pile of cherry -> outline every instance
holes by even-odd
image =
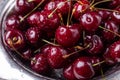
[[[29,67],[34,71],[40,74],[45,75],[52,75],[55,70],[58,69],[62,69],[62,74],[66,80],[88,80],[92,78],[97,75],[101,75],[105,72],[108,67],[112,67],[120,62],[120,39],[119,41],[120,36],[119,34],[120,28],[119,30],[120,24],[120,0],[16,0],[16,2],[15,6],[13,10],[8,16],[5,22],[4,32],[4,42],[7,47],[15,54],[19,55],[23,60],[23,61],[27,61],[30,66]]]

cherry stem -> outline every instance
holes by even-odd
[[[92,8],[97,5],[101,3],[112,1],[113,0],[104,0],[97,2],[91,6]]]
[[[120,35],[119,34],[115,32],[105,28],[101,26],[98,27],[104,30],[108,31],[114,34],[119,37],[120,37]]]
[[[94,4],[95,0],[92,0],[91,4],[89,5],[92,6]]]
[[[70,1],[70,5],[68,15],[67,22],[67,26],[69,26],[70,18],[71,6],[71,0]]]
[[[70,19],[70,22],[72,22],[72,18],[74,13],[75,13],[76,9],[77,8],[73,8]]]
[[[105,63],[105,61],[100,61],[102,62],[99,62],[95,64],[91,65],[94,67],[98,65],[102,65],[100,64]]]
[[[76,47],[80,50],[74,52],[67,55],[64,55],[63,58],[65,58],[65,59],[75,54],[88,48],[89,48],[90,45],[88,45],[84,48],[80,46],[78,48],[78,46]]]
[[[61,13],[59,13],[58,16],[59,16],[61,21],[61,25],[64,25],[64,23]]]
[[[96,8],[94,9],[104,10],[112,12],[116,12],[119,13],[119,11],[115,10],[108,9],[100,8]]]
[[[20,23],[21,22],[26,18],[39,7],[45,0],[42,0],[35,8],[22,18],[20,19]]]
[[[48,15],[48,18],[52,17],[53,13],[55,13],[57,9],[63,5],[65,3],[69,1],[65,1],[64,3],[60,4],[58,4],[56,8]]]
[[[102,80],[106,80],[106,79],[104,75],[102,67],[101,68],[100,72],[101,70]]]
[[[16,49],[13,45],[13,43],[11,39],[8,39],[10,45],[17,54],[23,58],[25,57],[18,51]]]
[[[56,46],[61,46],[57,44],[55,44],[53,43],[44,39],[42,39],[43,42]]]

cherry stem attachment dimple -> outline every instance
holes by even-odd
[[[114,34],[119,37],[120,37],[120,35],[117,33],[111,30],[105,28],[101,26],[98,27],[104,30],[108,31]]]
[[[20,19],[20,23],[21,22],[26,18],[39,7],[45,0],[42,0],[35,8],[22,18]]]

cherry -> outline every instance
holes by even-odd
[[[100,14],[100,16],[101,16],[103,21],[104,21],[108,20],[111,12],[110,12],[106,10],[98,10],[98,14]]]
[[[23,56],[25,60],[29,60],[33,57],[32,56],[33,51],[31,49],[27,49],[22,52],[22,56]]]
[[[31,67],[35,72],[43,74],[47,74],[47,73],[50,69],[49,65],[47,61],[47,57],[48,56],[44,55],[44,53],[39,53],[35,55],[31,61]]]
[[[89,1],[85,0],[81,0],[80,3],[78,0],[78,2],[74,4],[73,13],[73,17],[77,20],[79,20],[79,18],[85,11],[86,13],[87,8],[88,10],[90,6],[88,5],[90,5]]]
[[[59,46],[52,46],[49,51],[48,54],[48,58],[47,56],[49,64],[52,68],[58,69],[64,67],[66,65],[67,59],[63,57],[63,56],[68,54],[68,51],[63,48]]]
[[[54,30],[59,26],[60,22],[59,16],[55,13],[51,15],[53,16],[48,17],[48,15],[52,12],[50,11],[43,11],[41,12],[36,12],[30,15],[27,19],[28,23],[32,26],[38,27],[43,30],[45,31]]]
[[[81,29],[80,28],[82,27],[78,25],[80,24],[72,24],[74,25],[65,26],[61,26],[56,30],[55,37],[58,43],[63,46],[66,47],[71,47],[75,45],[78,41],[80,37]]]
[[[73,65],[70,65],[66,67],[63,69],[63,76],[66,78],[64,79],[71,80],[77,80],[74,75],[73,73],[72,66]]]
[[[110,52],[110,48],[107,48],[103,56],[105,60],[107,65],[115,65],[116,62],[115,62],[111,56]]]
[[[120,5],[120,0],[113,0],[109,2],[108,7],[111,8],[115,8]]]
[[[44,10],[49,11],[54,11],[58,13],[62,13],[60,14],[65,15],[69,12],[69,7],[71,7],[71,2],[70,1],[62,0],[55,0],[57,1],[52,1],[47,4],[46,5],[44,8]]]
[[[89,59],[81,58],[81,57],[76,60],[75,61],[73,64],[73,73],[76,78],[80,80],[88,80],[93,77],[95,73],[91,63],[87,60]]]
[[[109,51],[110,49],[109,53],[112,59],[116,62],[120,62],[120,41],[116,41],[118,42],[115,42],[110,46]]]
[[[31,43],[29,44],[36,44],[40,41],[41,37],[41,35],[40,31],[38,27],[30,27],[26,32],[26,36],[27,40]]]
[[[35,5],[37,5],[41,2],[44,1],[44,4],[41,5],[47,4],[50,0],[31,0],[32,3],[33,1]]]
[[[22,32],[20,30],[14,29],[10,29],[12,30],[7,30],[9,31],[5,32],[4,38],[4,41],[7,47],[8,47],[13,50],[18,49],[22,49],[25,45],[25,39]]]
[[[47,44],[45,45],[42,47],[41,46],[41,51],[39,51],[45,54],[48,55],[49,52],[52,46],[53,45]]]
[[[15,6],[15,11],[19,14],[24,15],[31,11],[34,7],[34,3],[32,2],[27,1],[29,0],[17,0]]]
[[[94,57],[90,57],[90,58],[92,65],[102,62],[102,59],[100,57],[92,56]],[[96,73],[100,72],[101,68],[103,63],[95,66],[93,66],[94,70]]]
[[[117,7],[115,10],[119,12],[115,12],[115,11],[111,13],[111,17],[110,15],[111,19],[111,20],[115,21],[117,24],[120,24],[120,7]]]
[[[88,52],[93,55],[97,55],[97,54],[101,53],[101,52],[103,48],[103,43],[100,37],[96,35],[92,35],[91,37],[91,35],[87,35],[85,38],[85,44],[90,44],[90,46],[86,49],[87,51]]]
[[[14,15],[13,15],[9,17],[8,17],[5,23],[6,24],[5,29],[6,30],[15,29],[19,29],[20,25],[20,22],[18,16]]]
[[[96,31],[98,28],[101,22],[101,16],[96,12],[87,12],[81,16],[81,21],[80,21],[83,26],[84,29],[90,32],[92,31]]]
[[[114,31],[112,32],[118,33],[118,25],[113,21],[109,21],[111,20],[104,22],[104,27],[109,30]],[[116,36],[116,35],[106,30],[103,30],[102,33],[103,38],[108,41],[113,40]]]

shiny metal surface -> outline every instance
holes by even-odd
[[[0,78],[10,80],[50,80],[49,78],[45,79],[44,77],[33,72],[24,67],[25,66],[20,64],[22,63],[17,63],[16,64],[17,60],[11,56],[10,55],[4,48],[4,46],[2,44],[2,38],[0,41]],[[2,19],[3,21],[2,17],[3,17],[5,12],[9,6],[13,6],[10,4],[14,3],[15,0],[0,0],[0,24],[2,24]],[[120,68],[118,67],[116,68],[115,66],[115,70],[112,71],[115,73],[109,74],[106,78],[106,80],[120,80],[120,70],[119,70]],[[2,33],[1,30],[0,31],[0,39],[2,35],[1,34]],[[2,25],[0,25],[0,29],[1,29],[2,29]],[[103,79],[98,79],[101,80]],[[51,80],[53,80],[52,78]]]

